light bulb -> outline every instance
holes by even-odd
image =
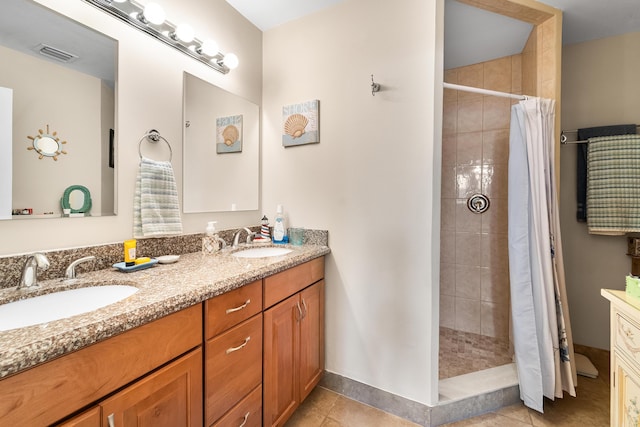
[[[166,16],[165,12],[161,6],[156,3],[148,3],[144,8],[143,15],[145,19],[149,22],[153,24],[158,25],[162,24],[165,20]]]
[[[225,65],[230,69],[234,69],[238,67],[239,63],[239,60],[237,56],[233,53],[229,53],[224,56],[223,63]]]
[[[194,29],[190,25],[182,23],[178,25],[175,30],[175,37],[176,37],[183,42],[188,43],[194,40],[195,34]]]
[[[205,55],[210,56],[214,56],[218,54],[219,50],[218,44],[214,40],[208,39],[203,42],[200,48],[200,52]]]

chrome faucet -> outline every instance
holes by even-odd
[[[80,264],[86,262],[95,260],[95,256],[90,255],[92,256],[86,256],[78,259],[70,263],[65,272],[65,278],[68,279],[75,279],[76,277],[76,273],[75,268]]]
[[[36,254],[29,255],[26,260],[23,269],[20,281],[17,289],[21,289],[27,287],[37,287],[37,274],[38,268],[44,270],[48,269],[49,265],[49,261],[45,254],[39,253],[34,253]]]
[[[252,243],[254,238],[257,234],[249,229],[249,228],[245,227],[240,229],[234,234],[232,248],[237,248],[239,244],[239,238],[242,231],[246,231],[247,235],[246,242],[248,244]]]

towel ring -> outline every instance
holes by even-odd
[[[146,139],[151,142],[155,143],[161,140],[165,142],[169,149],[170,153],[170,157],[169,162],[171,162],[172,158],[172,149],[170,144],[164,137],[160,135],[158,131],[154,129],[151,129],[140,139],[138,148],[139,152],[140,159],[142,159],[141,146],[142,142]]]

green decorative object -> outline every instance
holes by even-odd
[[[90,211],[92,204],[90,192],[86,187],[79,185],[72,185],[65,190],[61,199],[61,204],[63,211],[68,209],[70,213],[82,213],[86,214]],[[77,200],[82,196],[82,201],[81,203]],[[72,198],[74,200],[73,207],[71,202]],[[73,193],[77,191],[81,193]]]

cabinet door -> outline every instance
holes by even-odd
[[[57,427],[101,427],[101,416],[100,407],[96,406],[62,423],[57,425]]]
[[[324,280],[323,280],[306,289],[301,292],[301,304],[303,308],[303,317],[300,323],[300,362],[299,366],[300,384],[300,402],[303,401],[318,383],[324,371]]]
[[[202,412],[202,352],[200,347],[186,355],[142,379],[106,400],[101,404],[102,410],[102,422],[104,427],[140,427],[144,426],[163,427],[194,427],[203,425]]]
[[[299,347],[299,321],[302,316],[302,309],[299,303],[299,295],[296,294],[264,312],[264,343],[263,356],[264,364],[263,373],[264,377],[263,386],[264,390],[263,399],[263,426],[281,426],[291,415],[299,404],[298,380],[298,373],[295,367],[299,365],[298,359]]]
[[[623,427],[635,427],[640,425],[640,374],[628,364],[624,358],[614,349],[612,360],[615,379],[615,384],[612,395],[612,425]]]

